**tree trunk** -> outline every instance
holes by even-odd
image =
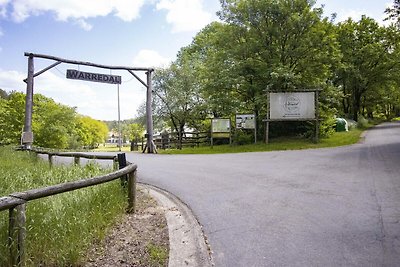
[[[179,127],[178,136],[178,149],[182,149],[183,139],[184,127],[184,123],[182,126],[182,123]]]
[[[358,117],[361,105],[361,98],[362,96],[360,91],[359,90],[355,90],[353,97],[353,119],[356,121],[358,121]]]

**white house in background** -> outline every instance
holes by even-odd
[[[112,144],[118,144],[119,137],[119,133],[116,131],[110,131],[108,134],[107,142],[105,143]]]

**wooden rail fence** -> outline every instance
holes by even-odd
[[[55,156],[64,157],[73,157],[74,159],[74,163],[79,165],[80,163],[80,158],[90,159],[107,160],[113,160],[114,164],[114,169],[117,169],[117,163],[118,165],[117,156],[115,155],[104,155],[88,154],[80,152],[64,152],[50,151],[39,149],[33,149],[29,151],[31,151],[36,153],[37,154],[46,154],[48,155],[48,159],[50,166],[52,166],[54,162],[54,158]]]
[[[9,234],[8,243],[10,250],[10,261],[13,266],[23,266],[25,262],[25,258],[26,218],[26,205],[29,201],[67,192],[108,182],[118,179],[125,179],[127,176],[128,202],[127,213],[135,213],[136,195],[136,177],[137,165],[126,162],[124,154],[118,157],[123,159],[127,165],[113,172],[106,175],[59,184],[37,189],[33,189],[21,192],[13,193],[0,198],[0,212],[9,209]],[[32,151],[41,154],[48,154],[50,164],[52,164],[52,157],[57,156],[74,157],[74,163],[79,164],[79,158],[96,159],[105,159],[114,161],[114,167],[116,166],[117,156],[100,155],[93,155],[81,153],[58,152]]]
[[[184,147],[198,147],[202,144],[210,144],[209,132],[183,132],[180,136],[176,131],[171,133],[164,133],[154,136],[154,142],[159,149],[174,148],[178,149]]]

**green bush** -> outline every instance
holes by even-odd
[[[360,114],[358,118],[357,127],[360,129],[364,129],[368,128],[369,124],[368,120],[366,119],[361,115]]]
[[[250,144],[254,142],[254,135],[249,133],[242,130],[236,130],[234,136],[233,140],[235,145],[241,145]]]

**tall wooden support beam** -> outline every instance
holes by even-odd
[[[24,127],[22,135],[22,143],[25,149],[31,150],[33,141],[32,123],[33,101],[33,94],[34,72],[34,57],[29,55],[28,60],[28,67],[27,88],[26,92],[25,115],[25,120]]]
[[[150,153],[154,153],[153,133],[153,129],[152,108],[152,80],[152,70],[151,72],[150,70],[146,72],[147,78],[147,88],[146,107],[146,111],[147,125],[146,123],[147,129],[147,152]]]

